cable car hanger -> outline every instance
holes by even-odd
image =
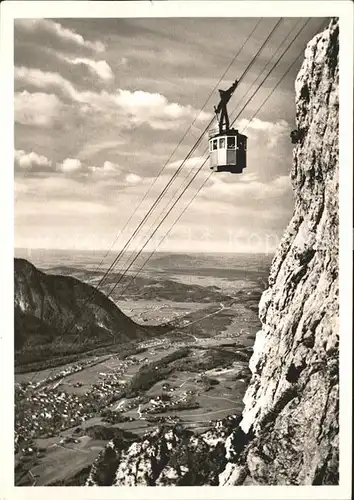
[[[228,90],[223,90],[219,89],[220,100],[217,106],[214,106],[214,111],[216,115],[218,123],[218,130],[213,129],[209,131],[210,169],[215,172],[219,172],[242,173],[246,166],[247,137],[239,133],[237,129],[230,128],[230,123],[227,109],[227,105],[238,85],[238,80],[235,81]]]
[[[226,91],[219,89],[220,99],[218,106],[214,106],[214,110],[218,120],[219,126],[219,133],[221,134],[225,128],[225,131],[229,130],[229,118],[227,110],[227,104],[231,98],[238,84],[238,80],[235,80],[234,84]],[[218,116],[220,113],[220,117]]]

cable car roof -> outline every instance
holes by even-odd
[[[209,138],[210,140],[218,137],[237,136],[247,137],[245,135],[240,133],[238,130],[239,129],[230,129],[226,131],[223,131],[221,132],[214,129],[209,131]]]

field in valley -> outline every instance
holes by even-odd
[[[255,334],[259,328],[258,311],[259,298],[266,285],[271,256],[255,255],[208,255],[156,254],[145,270],[122,291],[118,286],[111,298],[124,313],[141,325],[166,324],[171,327],[169,333],[132,346],[131,351],[121,353],[118,345],[112,351],[86,357],[74,363],[36,373],[24,373],[16,375],[16,485],[84,484],[91,464],[110,439],[118,434],[128,441],[153,429],[163,422],[179,423],[197,432],[207,430],[211,421],[242,413],[242,400],[250,376],[248,365]],[[100,259],[80,255],[73,259],[39,255],[38,260],[32,255],[32,262],[47,272],[72,275],[92,284],[98,283],[103,270],[94,271]],[[102,289],[107,292],[120,274],[112,274]]]

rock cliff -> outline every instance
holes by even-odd
[[[328,28],[310,41],[306,49],[304,61],[296,80],[296,114],[297,130],[292,135],[294,146],[291,176],[295,201],[294,213],[272,263],[268,287],[260,300],[259,311],[262,328],[257,335],[250,364],[252,378],[244,399],[245,406],[241,421],[232,418],[229,424],[221,422],[208,432],[197,436],[175,429],[168,431],[161,429],[136,441],[127,448],[121,449],[112,442],[92,467],[88,485],[201,485],[310,485],[338,483],[338,357],[339,353],[338,320],[339,313],[338,284],[338,73],[339,28],[337,20],[332,20]]]
[[[218,421],[212,429],[198,436],[179,425],[160,427],[144,436],[142,440],[137,440],[127,447],[121,440],[113,439],[99,456],[93,465],[88,479],[86,483],[87,486],[185,486],[218,485],[218,472],[225,464],[225,439],[240,418],[232,416],[222,420]]]
[[[240,427],[251,440],[241,455],[232,454],[232,436],[230,436],[230,461],[220,477],[220,484],[228,485],[239,484],[296,484],[309,485],[338,483],[338,401],[339,391],[338,368],[339,345],[338,328],[339,305],[338,290],[338,138],[339,103],[338,74],[339,28],[337,20],[332,20],[328,29],[314,37],[307,46],[304,61],[295,83],[296,101],[297,142],[293,151],[293,166],[291,174],[295,203],[293,216],[273,261],[269,279],[269,287],[263,294],[259,307],[262,328],[257,335],[250,364],[252,378],[244,399],[245,407]]]

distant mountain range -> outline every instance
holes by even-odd
[[[24,259],[15,259],[14,266],[15,341],[16,359],[18,363],[28,363],[41,360],[53,356],[64,356],[75,353],[87,351],[100,345],[117,344],[143,339],[156,335],[157,329],[153,327],[143,327],[137,324],[129,318],[104,294],[90,285],[70,276],[47,274],[39,270],[28,261]]]

